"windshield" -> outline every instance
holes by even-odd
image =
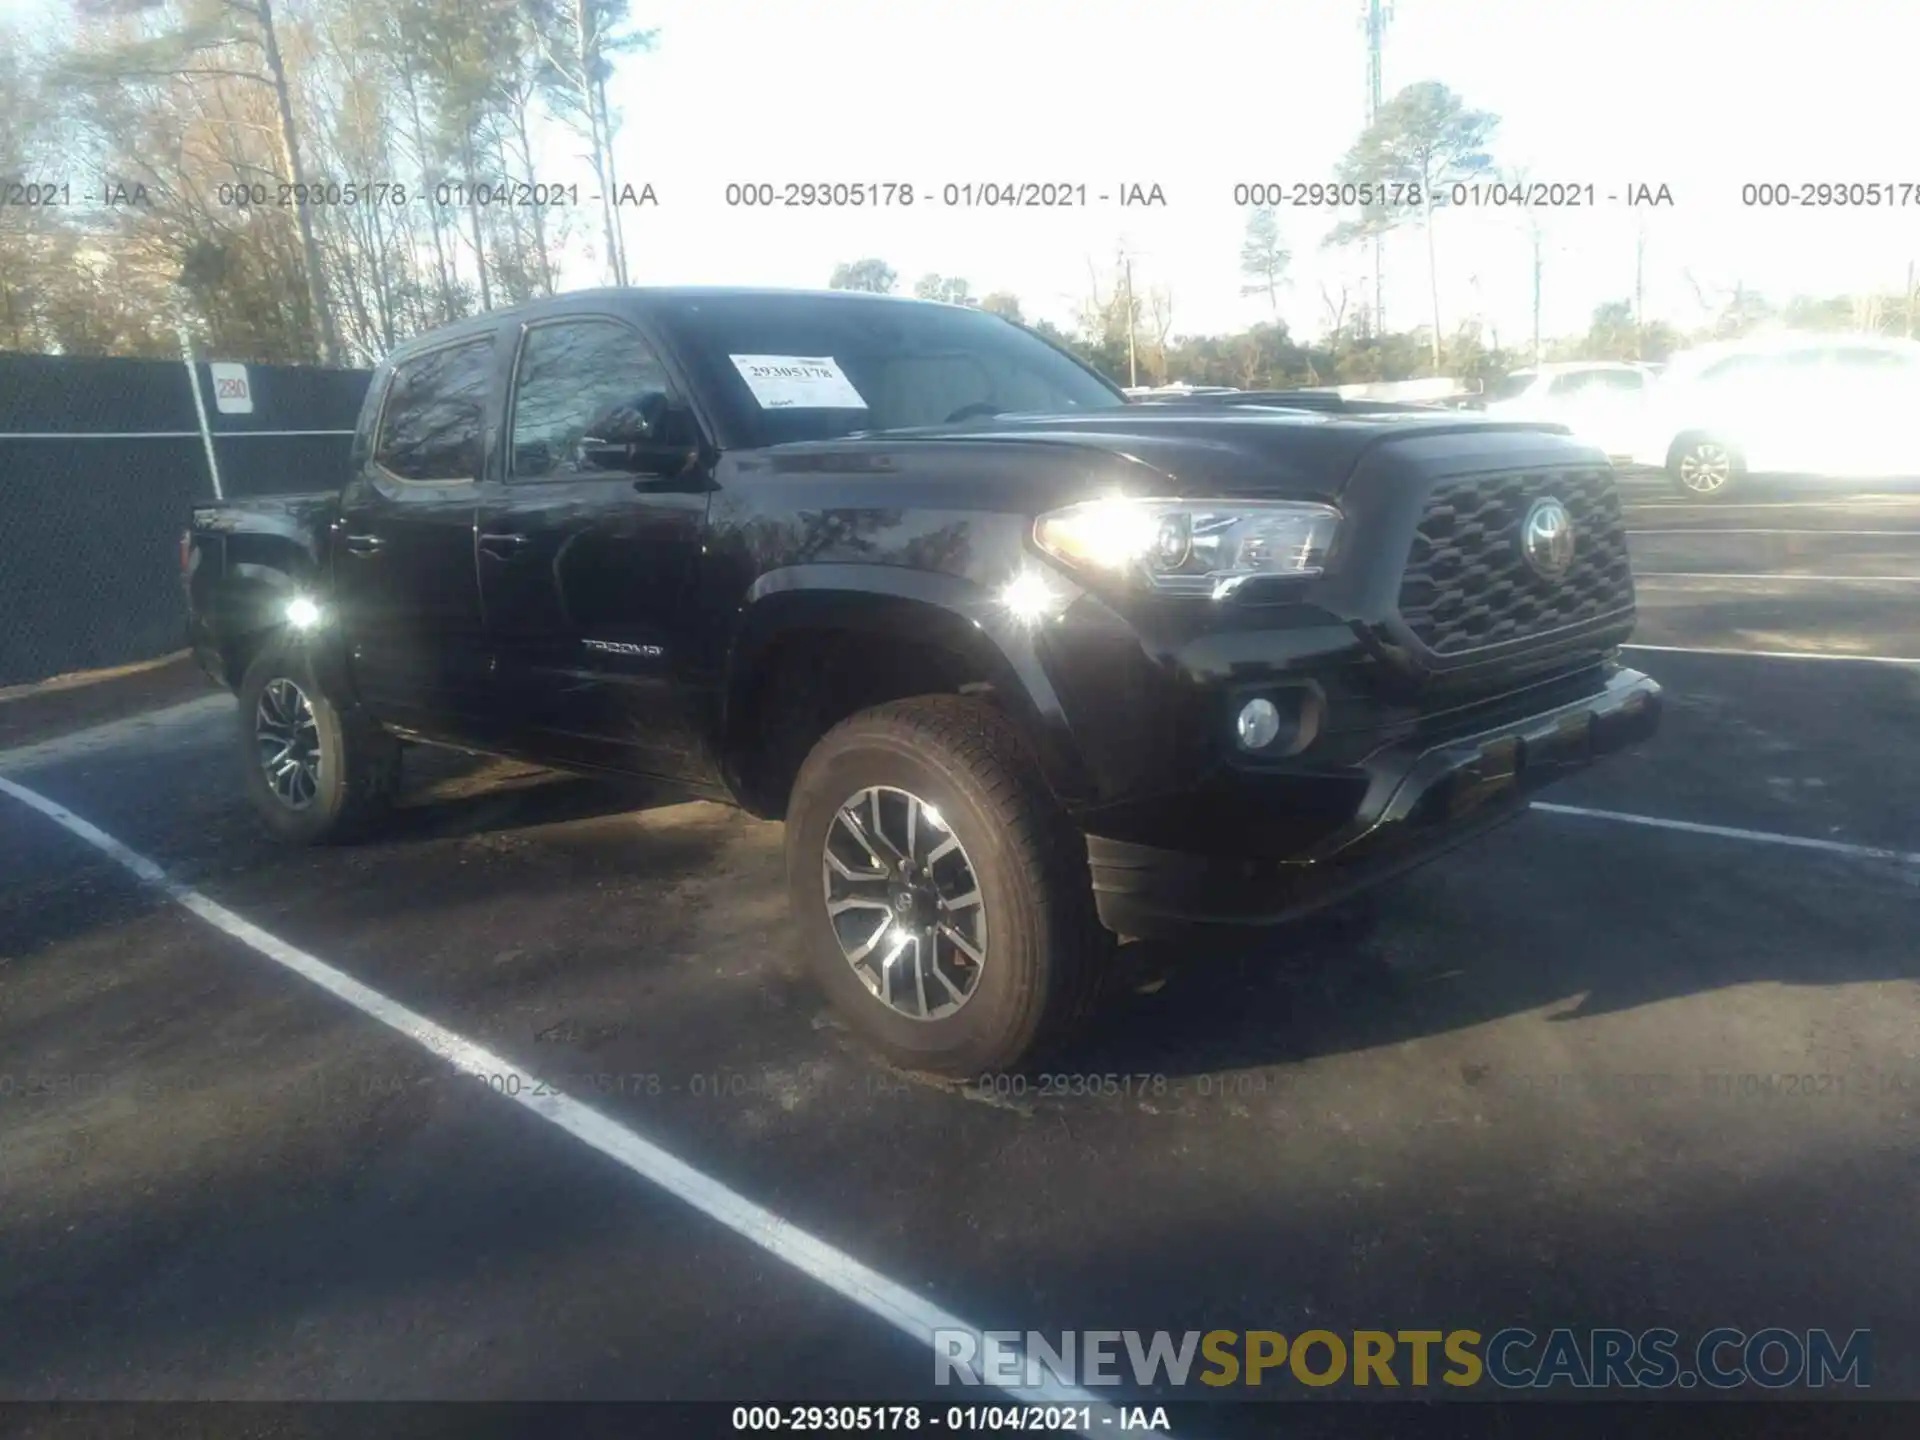
[[[992,414],[1039,413],[1115,408],[1127,403],[1117,388],[1036,336],[991,314],[963,308],[838,294],[680,296],[663,304],[661,313],[705,390],[725,402],[727,427],[749,447],[844,436],[853,432],[936,425]]]

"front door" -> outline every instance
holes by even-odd
[[[345,492],[333,546],[335,592],[354,682],[362,701],[383,721],[433,736],[474,737],[484,734],[493,692],[474,556],[474,529],[485,454],[485,429],[495,368],[493,335],[445,345],[397,364],[387,385],[373,440]]]
[[[484,611],[504,703],[533,751],[579,762],[699,783],[712,778],[684,650],[685,626],[706,518],[711,473],[696,422],[647,339],[625,322],[608,317],[570,316],[525,326],[514,371],[504,489],[478,513],[478,566]],[[606,443],[617,416],[652,415],[646,446]],[[684,463],[666,464],[660,457],[677,453]]]

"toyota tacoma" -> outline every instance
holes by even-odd
[[[238,693],[244,784],[274,833],[307,844],[367,834],[394,798],[404,746],[427,742],[584,772],[651,777],[783,821],[793,923],[820,987],[877,1049],[906,1067],[962,1076],[1022,1065],[1072,1031],[1114,972],[1117,939],[1279,923],[1411,867],[1516,815],[1534,789],[1655,732],[1661,690],[1618,657],[1635,621],[1634,587],[1613,475],[1603,454],[1554,425],[1270,393],[1134,404],[1111,382],[1025,328],[971,309],[862,294],[676,288],[582,292],[475,318],[405,343],[373,375],[345,474],[333,492],[199,505],[181,545],[192,646],[209,675]]]

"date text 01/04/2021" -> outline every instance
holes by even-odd
[[[1419,210],[1427,208],[1595,208],[1601,205],[1667,208],[1675,203],[1670,184],[1633,180],[1604,188],[1592,181],[1464,181],[1435,186],[1399,181],[1265,181],[1236,183],[1230,193],[1234,206],[1264,208]]]
[[[733,1407],[730,1424],[735,1432],[776,1432],[902,1431],[939,1430],[960,1433],[1032,1432],[1087,1433],[1098,1427],[1123,1432],[1165,1432],[1169,1424],[1165,1407],[1066,1405],[960,1405],[930,1408],[912,1404],[866,1405],[746,1405]]]
[[[808,181],[738,180],[725,184],[721,199],[730,208],[788,209],[793,208],[945,208],[1066,209],[1105,205],[1126,208],[1166,208],[1169,198],[1159,182],[1124,180],[1090,184],[1082,180],[1060,179],[1043,181],[977,180],[923,186],[906,180],[867,181]]]
[[[511,181],[485,182],[442,182],[428,187],[400,181],[326,181],[303,184],[254,182],[230,182],[216,186],[215,203],[233,209],[281,209],[305,207],[404,206],[421,202],[443,208],[492,207],[569,208],[583,204],[602,204],[603,193],[583,188],[576,182]],[[654,207],[661,202],[652,182],[622,182],[606,200],[619,208]]]

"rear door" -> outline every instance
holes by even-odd
[[[1750,468],[1759,474],[1793,468],[1795,447],[1794,426],[1808,414],[1807,396],[1795,384],[1784,354],[1735,353],[1703,369],[1687,393],[1685,409],[1679,418],[1682,430],[1708,430],[1739,448]]]
[[[611,316],[574,314],[526,324],[519,337],[504,445],[505,485],[479,512],[478,569],[486,622],[513,724],[528,731],[528,747],[566,760],[703,783],[712,779],[686,647],[686,628],[709,499],[711,449],[654,344],[631,323]],[[601,420],[624,411],[654,413],[656,450],[683,454],[683,467],[639,461],[622,448],[598,443]]]
[[[475,568],[474,525],[489,443],[487,432],[495,380],[495,336],[491,332],[450,342],[397,363],[387,382],[374,435],[345,491],[333,549],[336,593],[356,689],[378,718],[426,734],[456,738],[485,735],[494,692]]]

